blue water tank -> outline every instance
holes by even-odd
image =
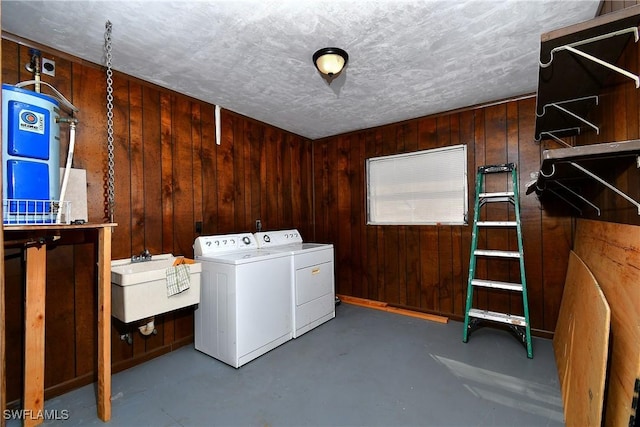
[[[9,217],[19,211],[30,214],[18,223],[30,223],[53,222],[47,218],[51,216],[51,203],[47,202],[59,199],[60,176],[59,165],[60,127],[56,120],[59,116],[59,104],[57,100],[49,96],[9,85],[2,84],[2,103],[3,189],[4,223],[15,223]],[[43,203],[37,201],[48,201]]]

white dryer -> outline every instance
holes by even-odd
[[[332,244],[304,243],[298,229],[254,233],[259,247],[263,250],[275,250],[290,254],[291,259],[290,270],[291,278],[293,337],[297,337],[335,317],[335,287],[334,264],[334,250]]]
[[[195,311],[195,349],[237,368],[288,341],[292,338],[290,274],[290,257],[281,251],[259,250],[254,236],[250,233],[198,237],[194,244],[194,253],[196,261],[202,264],[200,304]]]

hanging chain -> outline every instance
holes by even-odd
[[[115,179],[114,172],[114,153],[113,120],[113,74],[111,66],[112,64],[112,37],[111,39],[112,26],[111,21],[106,21],[105,42],[106,66],[106,79],[107,87],[106,91],[107,127],[108,172],[107,183],[107,202],[105,212],[106,216],[110,222],[114,222],[114,212],[115,204],[114,183]]]

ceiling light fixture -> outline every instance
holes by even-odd
[[[328,48],[323,48],[315,52],[313,56],[313,61],[317,69],[323,74],[332,77],[340,73],[348,61],[348,53],[342,49],[334,47],[326,47]]]

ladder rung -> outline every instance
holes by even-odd
[[[478,226],[491,227],[516,227],[518,222],[514,221],[478,221],[477,224]]]
[[[482,166],[478,168],[478,172],[484,174],[493,173],[508,172],[512,171],[515,167],[514,163],[509,163],[505,164],[493,165],[488,165]]]
[[[494,257],[509,258],[520,258],[520,253],[517,251],[509,251],[495,250],[477,249],[474,251],[474,255]]]
[[[524,317],[520,316],[503,313],[495,312],[486,310],[474,309],[470,309],[468,313],[470,317],[479,318],[487,320],[519,326],[526,326],[526,321]]]
[[[502,289],[513,291],[518,291],[522,292],[523,288],[522,284],[498,281],[493,280],[473,279],[472,284],[473,286]]]
[[[511,191],[507,191],[505,192],[501,192],[481,193],[479,194],[479,198],[485,198],[489,199],[496,198],[513,197],[515,192]]]

